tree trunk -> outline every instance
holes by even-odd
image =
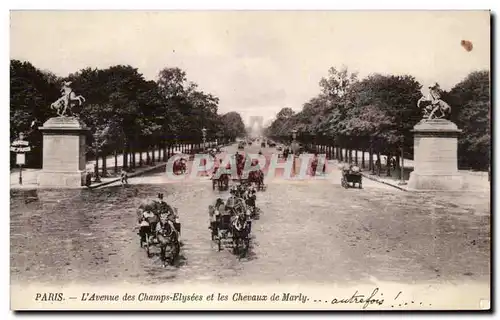
[[[118,172],[118,153],[116,149],[114,151],[114,171],[116,175]]]
[[[103,153],[102,158],[102,172],[101,176],[104,177],[108,176],[107,169],[107,162],[106,155],[107,154]]]
[[[132,169],[135,169],[136,167],[136,149],[134,148],[132,148],[131,153],[131,165]]]
[[[129,168],[128,167],[128,153],[127,146],[125,146],[123,150],[123,154],[122,159],[123,157],[123,162],[122,167],[125,169]]]
[[[377,152],[377,157],[378,165],[376,167],[378,177],[379,175],[380,177],[381,171],[382,163],[380,152]]]
[[[143,156],[142,158],[143,152],[141,148],[141,151],[139,153],[139,167],[142,167],[143,163]]]
[[[99,167],[99,153],[96,149],[95,154],[95,161],[94,172],[95,180],[96,182],[100,182]]]
[[[391,167],[390,165],[391,153],[388,153],[387,157],[386,170],[387,176],[390,177],[391,175]]]
[[[365,169],[365,150],[362,150],[362,165],[361,163],[362,169]]]
[[[358,165],[358,151],[356,147],[355,154],[355,164]]]
[[[369,153],[369,170],[371,170],[373,175],[375,172],[374,164],[373,153],[373,149],[372,144],[370,144]]]

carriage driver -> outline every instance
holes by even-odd
[[[232,186],[230,190],[230,197],[227,199],[226,204],[226,209],[232,209],[235,211],[242,211],[243,204],[243,200],[238,196],[239,191],[237,187],[238,186]]]
[[[158,193],[158,200],[157,202],[159,206],[158,207],[158,214],[160,215],[166,213],[171,213],[175,215],[173,208],[164,201],[164,197],[163,193]]]
[[[217,225],[217,219],[221,212],[224,213],[224,203],[223,199],[219,198],[216,199],[215,205],[210,207],[209,215],[210,217],[210,224],[209,229],[210,229],[215,233],[216,233]]]
[[[360,168],[353,162],[351,162],[349,166],[349,171],[355,173],[356,173],[360,172]]]
[[[168,204],[164,201],[163,193],[159,193],[158,195],[157,208],[157,214],[160,221],[163,215],[164,216],[175,224],[177,230],[180,234],[180,226],[179,217],[176,211]]]
[[[151,227],[151,231],[154,231],[156,224],[150,223],[150,220],[155,217],[155,215],[151,206],[147,205],[142,208],[139,208],[140,214],[138,218],[139,228],[142,228]]]

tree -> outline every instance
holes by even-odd
[[[60,97],[60,92],[56,75],[49,81],[47,74],[34,67],[31,63],[17,60],[11,60],[10,65],[10,132],[11,140],[17,138],[20,132],[24,132],[32,147],[32,151],[27,154],[27,165],[34,167],[41,167],[42,163],[42,136],[37,127],[42,125],[46,120],[55,114],[55,111],[50,109],[50,104]]]
[[[234,142],[235,138],[245,136],[246,134],[245,126],[241,117],[239,113],[235,112],[229,112],[221,116],[222,123],[224,128],[224,136]]]
[[[490,76],[489,71],[477,71],[471,73],[462,81],[453,87],[449,93],[444,93],[442,98],[452,106],[452,119],[463,132],[459,137],[458,153],[460,166],[484,170],[488,169],[490,162],[491,130],[491,119]]]
[[[339,71],[335,67],[331,67],[328,71],[328,77],[324,78],[320,80],[319,84],[322,90],[322,94],[329,98],[327,99],[334,100],[343,97],[351,85],[357,82],[357,73],[349,73],[348,68],[344,66]]]
[[[415,104],[421,95],[420,91],[421,85],[411,76],[406,75],[400,76],[374,74],[354,85],[347,95],[346,112],[346,120],[342,131],[345,135],[354,136],[376,137],[380,139],[384,149],[379,151],[393,151],[400,147],[403,138],[407,147],[411,147],[413,143],[411,130],[421,117],[420,111]]]
[[[285,107],[280,110],[277,115],[275,119],[266,130],[266,135],[271,138],[279,140],[283,137],[288,136],[293,128],[296,122],[295,117],[295,113],[290,107]]]

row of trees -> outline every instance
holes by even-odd
[[[28,138],[34,149],[28,163],[38,167],[41,163],[41,133],[37,130],[48,118],[56,116],[55,111],[49,108],[50,104],[61,96],[60,89],[63,81],[72,81],[72,87],[75,92],[84,96],[87,101],[77,110],[73,110],[91,130],[92,135],[89,141],[89,154],[108,155],[117,150],[126,152],[146,150],[154,146],[161,146],[177,143],[199,143],[203,136],[202,128],[206,128],[206,140],[211,141],[216,139],[229,141],[245,134],[245,127],[239,113],[231,112],[222,115],[218,114],[218,97],[199,89],[197,84],[188,80],[185,72],[178,68],[165,68],[158,73],[157,81],[148,81],[137,69],[127,65],[118,65],[103,69],[87,68],[71,74],[66,78],[60,78],[48,71],[39,70],[30,63],[11,59],[10,73],[11,89],[10,120],[10,133],[13,140],[21,132],[28,133]]]
[[[399,155],[402,146],[406,157],[413,158],[413,135],[411,131],[414,125],[422,119],[422,114],[416,104],[421,95],[422,85],[411,75],[386,75],[374,74],[359,80],[358,75],[345,68],[339,70],[333,67],[328,70],[328,75],[319,82],[321,92],[304,104],[302,110],[296,113],[290,108],[284,108],[277,114],[276,118],[266,130],[266,135],[277,140],[290,140],[292,130],[297,130],[298,139],[307,144],[315,143],[326,145],[333,144],[354,150],[371,150],[375,153],[390,155]],[[464,132],[459,139],[459,166],[477,169],[487,169],[490,161],[490,77],[488,71],[477,71],[470,74],[448,92],[441,91],[442,98],[452,106],[451,121],[455,122]]]

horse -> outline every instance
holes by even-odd
[[[433,119],[435,118],[440,119],[444,117],[451,112],[451,106],[444,101],[440,99],[435,100],[431,100],[425,97],[421,97],[417,103],[417,107],[424,110],[424,117],[427,119]],[[436,116],[436,111],[440,111],[440,116]]]
[[[217,184],[217,186],[219,191],[226,190],[229,188],[229,180],[230,174],[226,173],[219,173],[220,170],[224,170],[220,168],[222,167],[215,167],[213,171],[213,174],[211,179],[212,181],[213,190],[215,190]]]
[[[229,185],[229,175],[226,173],[223,174],[222,173],[217,181],[218,182],[218,186],[219,190],[224,190],[228,189]]]
[[[256,217],[257,213],[256,200],[256,196],[254,192],[247,191],[245,197],[244,196],[245,204],[250,211],[250,216],[254,218]]]
[[[159,217],[156,211],[156,207],[155,203],[151,202],[147,202],[140,205],[137,211],[138,216],[139,230],[138,234],[140,238],[140,246],[143,247],[145,245],[148,257],[150,257],[150,252],[149,247],[156,235],[156,227],[159,221]]]
[[[72,91],[69,92],[64,92],[64,95],[51,104],[51,108],[56,110],[56,111],[59,116],[64,116],[66,112],[67,111],[71,111],[73,104],[77,102],[81,105],[85,102],[85,98],[81,95],[77,95]]]
[[[234,252],[240,254],[240,257],[248,252],[250,239],[251,225],[251,221],[246,217],[244,213],[240,213],[232,216],[230,227],[231,227],[231,231],[233,242],[234,247],[233,248]]]
[[[180,249],[179,234],[172,222],[168,220],[162,221],[164,219],[160,219],[160,221],[157,227],[156,234],[160,248],[160,257],[165,267],[168,264],[172,265],[179,255]],[[167,250],[169,254],[167,256]]]
[[[250,184],[254,183],[257,185],[257,189],[260,190],[261,190],[263,185],[264,185],[264,174],[262,170],[260,168],[259,170],[255,170],[250,172],[248,177],[248,181]]]

